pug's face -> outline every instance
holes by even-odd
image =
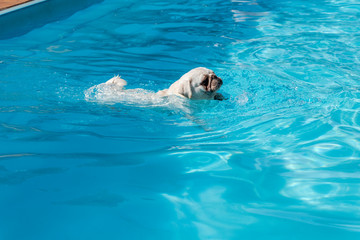
[[[222,84],[223,84],[222,79],[215,75],[215,74],[212,70],[204,68],[200,67],[202,68],[196,68],[187,73],[186,75],[188,75],[188,80],[190,81],[191,87],[191,99],[214,99],[217,90],[219,90]]]

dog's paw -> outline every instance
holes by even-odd
[[[214,95],[214,100],[217,100],[222,101],[227,99],[221,94],[219,93],[216,93],[215,97]]]

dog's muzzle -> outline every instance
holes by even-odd
[[[213,92],[217,91],[222,85],[223,84],[222,79],[217,77],[218,76],[214,76],[211,80],[208,87],[208,91]]]

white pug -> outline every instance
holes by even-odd
[[[175,82],[167,89],[158,92],[157,94],[161,96],[173,95],[177,95],[183,97],[191,99],[208,99],[223,100],[223,96],[219,93],[217,93],[223,83],[221,78],[217,77],[213,71],[209,69],[203,67],[199,67],[194,69],[183,75],[180,79]]]
[[[161,90],[155,94],[162,97],[164,96],[175,95],[190,99],[194,99],[198,100],[203,99],[212,100],[210,99],[220,100],[224,99],[223,95],[217,92],[220,88],[223,82],[221,78],[217,77],[213,71],[209,69],[202,67],[197,68],[193,69],[184,75],[170,86],[169,89]],[[118,76],[116,76],[109,80],[104,84],[109,85],[115,85],[123,89],[127,84],[127,82]],[[125,90],[128,91],[135,91],[133,90]]]

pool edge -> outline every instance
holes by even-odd
[[[6,8],[2,10],[0,10],[0,17],[5,14],[9,14],[9,13],[20,10],[23,8],[29,7],[36,4],[46,1],[48,0],[33,0],[28,2],[27,2],[11,6],[11,7]]]

